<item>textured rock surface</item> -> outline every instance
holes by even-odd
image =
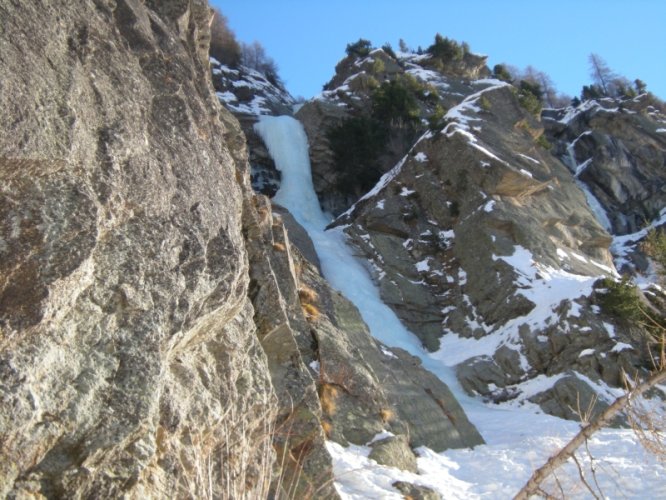
[[[374,442],[371,446],[372,450],[368,457],[382,465],[399,468],[399,469],[415,473],[418,471],[416,457],[409,446],[409,442],[407,437],[403,435],[390,437]]]
[[[458,375],[465,389],[497,401],[521,397],[523,384],[539,376],[550,377],[573,368],[592,380],[620,386],[619,370],[606,369],[613,365],[633,372],[641,362],[640,343],[630,328],[609,328],[610,318],[599,317],[590,285],[596,277],[614,272],[610,249],[611,237],[595,218],[569,169],[536,143],[544,127],[521,107],[512,87],[481,80],[475,93],[448,114],[448,123],[442,132],[425,134],[403,161],[346,215],[338,220],[369,261],[383,297],[430,351],[438,350],[442,335],[485,340],[488,346],[458,356]],[[581,282],[556,300],[543,292],[538,305],[530,299],[530,290],[548,286],[550,279]],[[568,414],[562,391],[548,390],[540,399],[543,407],[558,415]],[[626,351],[615,348],[619,341],[635,347]],[[604,362],[589,362],[586,350],[592,350],[592,358]],[[554,300],[550,306],[541,305],[544,300]]]
[[[585,184],[599,202],[608,216],[613,234],[635,233],[648,222],[654,220],[666,205],[666,136],[663,132],[666,116],[651,105],[651,99],[646,93],[628,102],[620,102],[615,99],[603,99],[596,101],[588,101],[575,110],[570,109],[549,113],[544,121],[548,135],[558,146],[557,154],[574,170],[577,179]]]
[[[244,140],[236,121],[219,108],[210,83],[207,53],[210,12],[205,1],[76,1],[14,2],[0,1],[2,51],[0,107],[4,133],[0,136],[0,400],[0,496],[93,497],[129,497],[199,496],[211,480],[215,494],[258,495],[265,493],[273,462],[270,438],[276,404],[265,357],[255,335],[252,307],[247,297],[249,275],[241,221],[243,193],[237,179],[247,175]]]
[[[281,215],[272,215],[269,199],[258,194],[249,204],[246,211],[245,224],[251,268],[250,292],[255,308],[255,321],[260,342],[267,356],[271,377],[278,397],[279,407],[274,441],[278,455],[281,459],[283,492],[287,495],[317,496],[322,498],[337,497],[332,485],[332,467],[330,457],[324,447],[324,434],[321,423],[322,414],[315,382],[306,364],[314,358],[310,328],[299,299],[299,285],[297,268],[298,252],[291,244]]]
[[[397,481],[391,485],[401,492],[405,498],[416,500],[440,500],[441,496],[436,492],[429,488],[421,485],[416,485],[402,481]]]
[[[348,209],[365,192],[358,186],[349,186],[350,182],[341,182],[341,175],[330,146],[328,135],[330,130],[349,118],[368,117],[372,114],[372,97],[374,92],[382,83],[398,81],[412,92],[421,120],[406,127],[401,122],[388,124],[389,132],[383,148],[376,156],[377,166],[380,172],[389,171],[412,145],[415,134],[426,129],[427,121],[437,110],[447,109],[459,103],[463,97],[477,91],[468,79],[488,74],[484,57],[467,54],[464,61],[454,62],[444,67],[444,71],[436,71],[433,66],[442,66],[426,56],[403,53],[396,58],[381,49],[374,49],[367,57],[349,55],[337,63],[335,76],[324,87],[324,92],[302,106],[295,115],[303,124],[309,138],[313,183],[323,208],[334,215],[338,215]]]

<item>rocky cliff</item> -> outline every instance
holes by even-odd
[[[520,88],[498,80],[482,79],[429,65],[430,57],[407,54],[390,55],[379,48],[364,58],[351,56],[341,62],[327,90],[298,111],[310,138],[314,181],[324,207],[337,214],[354,204],[337,219],[367,262],[384,298],[427,348],[445,363],[456,367],[460,383],[468,392],[496,402],[532,401],[554,415],[575,419],[574,409],[599,397],[600,407],[613,399],[613,387],[623,386],[621,372],[641,374],[651,363],[639,330],[624,321],[600,312],[601,278],[617,276],[617,269],[649,273],[649,263],[640,251],[640,240],[645,236],[644,223],[656,227],[663,223],[666,150],[663,107],[647,93],[632,99],[602,99],[559,110],[545,110],[542,118],[527,102]],[[419,137],[405,148],[395,166],[380,168],[376,185],[356,201],[338,182],[345,166],[337,160],[330,130],[359,118],[376,115],[378,93],[395,81],[414,94],[420,123],[413,125]],[[438,106],[449,111],[437,117]]]
[[[390,350],[371,339],[356,309],[322,280],[306,237],[288,216],[275,214],[266,197],[252,193],[246,138],[236,118],[220,106],[211,82],[208,54],[210,9],[204,0],[145,1],[119,0],[20,2],[1,0],[0,5],[2,51],[0,113],[4,127],[0,145],[0,495],[9,497],[258,498],[270,495],[336,497],[325,439],[364,444],[386,429],[396,436],[376,458],[391,465],[413,467],[413,447],[427,445],[435,450],[472,446],[483,441],[447,388],[406,353]]]
[[[0,491],[10,497],[166,496],[196,494],[213,481],[215,490],[262,494],[274,460],[268,436],[276,404],[265,357],[256,336],[249,296],[248,260],[241,225],[245,193],[238,179],[246,175],[245,144],[235,120],[219,108],[210,84],[207,50],[210,15],[206,2],[115,2],[2,2],[2,120],[5,125],[0,144],[2,245],[0,299],[1,434]]]

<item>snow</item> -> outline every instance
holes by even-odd
[[[269,82],[263,74],[253,69],[244,66],[239,69],[233,69],[220,63],[215,58],[210,58],[211,65],[213,74],[218,76],[225,84],[236,89],[247,88],[252,90],[255,95],[250,102],[239,102],[238,96],[230,91],[216,93],[219,100],[232,112],[253,115],[271,114],[269,102],[280,103],[287,105],[294,104],[292,97],[282,89]]]
[[[419,474],[414,474],[383,466],[367,458],[370,452],[370,447],[352,445],[346,448],[328,441],[327,448],[332,457],[337,489],[343,499],[400,499],[404,498],[390,484],[402,480],[432,488],[445,500],[482,499],[511,499],[527,480],[531,472],[546,461],[550,455],[563,446],[579,429],[576,423],[523,410],[509,409],[496,416],[494,440],[473,449],[450,450],[439,454],[425,447],[416,448]],[[607,498],[666,498],[666,477],[663,467],[638,444],[631,430],[621,429],[605,429],[590,438],[589,448],[594,460],[600,485]],[[568,498],[589,498],[589,494],[577,480],[579,472],[570,464],[557,473]],[[590,458],[584,453],[578,453],[578,459],[589,472]],[[551,491],[558,491],[553,482],[548,482]]]
[[[536,164],[540,164],[541,163],[537,160],[531,157],[524,154],[519,154],[519,156],[525,159],[526,159],[531,162]]]
[[[383,354],[390,358],[397,359],[399,358],[394,354],[394,353],[387,349],[382,346],[380,348]]]
[[[660,226],[666,224],[666,207],[661,210],[659,216],[648,225],[642,229],[634,233],[618,236],[614,236],[611,246],[611,251],[615,259],[615,264],[618,269],[622,269],[623,265],[629,262],[628,256],[635,248],[640,241],[645,238],[650,230]],[[657,281],[648,273],[647,279],[652,282]],[[640,280],[636,281],[640,284]]]
[[[585,195],[588,204],[595,215],[598,221],[602,226],[607,231],[612,234],[612,225],[605,210],[599,201],[594,195],[584,182],[577,181],[577,183]]]
[[[586,198],[588,205],[594,214],[598,221],[606,231],[612,234],[612,225],[608,216],[602,205],[585,183],[576,178],[576,183],[583,192]],[[569,167],[574,173],[576,177],[588,166],[591,161],[591,159],[579,165],[576,160],[575,153],[575,142],[588,133],[587,132],[582,134],[567,146],[567,156],[566,161]]]
[[[427,258],[423,260],[417,263],[416,262],[416,267],[417,271],[422,272],[426,272],[430,271],[430,267],[429,262],[430,258]]]
[[[612,348],[611,352],[620,352],[624,350],[634,350],[634,348],[630,345],[625,343],[619,342]]]
[[[470,125],[471,121],[483,121],[479,118],[473,117],[469,115],[470,112],[475,115],[482,110],[476,104],[478,100],[482,97],[483,93],[510,85],[498,80],[487,79],[474,82],[492,85],[465,98],[462,102],[448,111],[444,119],[451,122],[441,131],[448,137],[451,137],[457,133],[462,135],[467,138],[468,144],[493,159],[504,164],[508,165],[508,163],[500,158],[485,147],[479,144],[477,137],[470,131],[479,129]]]
[[[416,154],[415,159],[416,161],[420,163],[427,162],[428,160],[426,153],[420,152]]]
[[[658,133],[666,133],[666,128],[660,128],[655,131]]]
[[[567,125],[573,120],[580,114],[595,108],[601,108],[597,101],[593,100],[587,100],[577,107],[570,107],[566,108],[566,112],[563,118],[558,121],[561,123]]]
[[[434,488],[444,499],[511,498],[527,480],[532,471],[569,440],[580,428],[577,423],[542,414],[538,407],[522,400],[498,405],[488,404],[463,392],[454,372],[455,364],[477,355],[492,355],[501,344],[514,348],[520,324],[543,325],[553,315],[553,308],[565,300],[589,294],[595,277],[574,275],[539,264],[527,249],[517,246],[511,255],[494,257],[516,268],[521,293],[536,305],[527,318],[517,318],[478,340],[451,335],[443,336],[441,349],[435,353],[426,353],[417,338],[403,326],[391,309],[383,303],[365,265],[353,256],[341,227],[325,230],[331,219],[322,212],[312,186],[306,136],[300,123],[293,118],[263,116],[255,126],[282,174],[282,185],[274,201],[285,206],[310,235],[320,259],[324,275],[330,283],[357,306],[374,337],[387,346],[399,347],[420,358],[424,366],[447,384],[487,443],[471,449],[453,450],[437,453],[423,447],[417,449],[419,474],[413,474],[377,464],[368,458],[370,447],[353,445],[345,447],[333,442],[325,444],[333,460],[336,489],[343,499],[384,498],[401,499],[402,495],[391,486],[397,479]],[[590,450],[594,456],[601,486],[608,497],[649,498],[666,498],[666,474],[653,457],[646,453],[630,429],[605,429],[590,439]],[[540,392],[559,380],[561,376],[539,376],[512,388],[522,391],[525,397]],[[577,482],[578,472],[570,467],[557,475],[572,498],[586,495]],[[404,162],[404,158],[371,192],[376,195],[395,176]],[[614,397],[605,387],[585,379],[608,397]],[[453,231],[440,231],[440,237],[453,238]],[[579,456],[583,464],[589,463],[589,457]],[[384,355],[391,356],[390,351],[382,348]],[[425,268],[428,260],[418,263]]]

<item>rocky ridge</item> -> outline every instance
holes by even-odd
[[[338,73],[321,96],[303,106],[297,115],[304,123],[311,145],[314,181],[324,207],[339,211],[349,199],[335,195],[336,166],[326,131],[348,117],[367,113],[374,80],[391,82],[407,71],[424,85],[432,85],[437,93],[437,103],[449,109],[438,128],[424,122],[436,101],[421,106],[422,135],[376,185],[334,223],[343,227],[368,263],[384,299],[431,351],[440,351],[443,362],[457,366],[459,379],[467,391],[493,401],[533,401],[551,414],[576,419],[572,408],[600,397],[599,408],[615,397],[614,387],[622,387],[621,370],[638,374],[650,364],[639,332],[620,320],[600,314],[597,279],[617,275],[615,263],[634,262],[633,266],[644,273],[649,267],[637,244],[647,231],[639,231],[642,221],[663,224],[664,150],[663,119],[658,104],[647,94],[628,100],[586,101],[576,108],[543,111],[543,120],[524,108],[518,88],[497,80],[475,80],[433,70],[414,55],[392,57],[379,48],[365,58],[348,57],[337,66]]]
[[[379,174],[375,178],[375,183],[381,174],[391,169],[411,147],[415,139],[428,129],[428,117],[437,113],[439,109],[447,109],[459,103],[463,97],[474,92],[470,77],[489,74],[483,57],[471,55],[456,65],[455,76],[434,69],[432,59],[428,54],[420,55],[409,53],[389,53],[380,47],[363,57],[350,54],[338,63],[334,77],[326,84],[322,93],[302,106],[295,115],[303,124],[308,135],[310,146],[313,182],[324,209],[335,215],[342,213],[366,191],[346,193],[340,191],[341,173],[336,167],[335,156],[331,148],[329,134],[332,129],[351,118],[366,117],[372,113],[372,96],[382,83],[396,82],[406,87],[415,96],[419,119],[413,130],[393,129],[385,146],[379,153]]]

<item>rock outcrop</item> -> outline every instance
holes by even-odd
[[[356,307],[329,286],[320,275],[317,265],[302,255],[300,247],[311,255],[312,243],[306,233],[282,207],[272,211],[267,198],[259,195],[253,198],[252,204],[257,210],[247,209],[252,219],[245,222],[250,260],[250,295],[254,303],[258,337],[268,359],[271,376],[280,402],[275,441],[278,455],[282,457],[283,479],[288,491],[320,497],[334,495],[328,480],[330,476],[330,460],[323,445],[324,436],[339,443],[363,445],[387,430],[398,434],[405,454],[412,453],[409,447],[427,446],[435,450],[475,446],[483,440],[449,390],[441,381],[420,366],[420,361],[399,350],[391,350],[372,339]],[[292,243],[291,234],[296,235],[298,247]],[[384,454],[391,455],[392,448]]]
[[[314,186],[323,208],[336,216],[348,209],[365,191],[360,189],[359,182],[351,183],[343,177],[330,142],[330,132],[347,120],[373,117],[374,98],[380,86],[389,83],[397,84],[398,90],[394,95],[409,94],[413,100],[412,104],[418,112],[418,119],[406,124],[400,119],[381,118],[379,126],[387,129],[382,148],[376,152],[377,171],[371,185],[378,181],[381,174],[391,169],[410,148],[416,138],[426,131],[431,120],[444,110],[456,105],[466,96],[477,90],[469,81],[490,74],[485,64],[487,58],[468,53],[462,60],[445,65],[426,54],[390,53],[382,48],[371,50],[366,57],[351,53],[337,64],[335,76],[325,85],[322,93],[302,106],[295,115],[303,124],[309,139],[313,180]],[[366,171],[358,173],[368,176]],[[363,168],[355,164],[356,169]]]
[[[154,497],[198,495],[212,484],[212,494],[261,495],[267,491],[274,460],[270,428],[277,406],[266,357],[258,341],[247,291],[250,282],[241,218],[244,194],[238,179],[248,174],[244,139],[236,121],[219,107],[210,82],[208,56],[210,9],[205,1],[1,2],[2,71],[0,159],[2,243],[0,247],[0,433],[0,495],[62,497]]]
[[[643,94],[629,101],[609,98],[589,101],[576,108],[548,112],[543,119],[547,134],[557,146],[556,154],[572,169],[576,178],[586,186],[602,208],[607,218],[608,230],[617,235],[636,233],[647,223],[658,218],[661,211],[666,205],[666,116],[658,109],[649,94]]]
[[[338,221],[368,260],[384,299],[432,352],[442,349],[442,356],[458,366],[458,376],[466,391],[497,401],[526,398],[539,403],[549,413],[570,418],[571,400],[580,386],[588,386],[588,394],[596,394],[602,385],[621,386],[620,368],[633,373],[643,361],[640,342],[631,327],[612,327],[613,320],[600,314],[595,302],[594,281],[615,272],[609,248],[612,239],[597,220],[569,169],[543,146],[543,125],[521,107],[516,91],[508,83],[479,81],[477,91],[447,113],[443,130],[425,133],[403,160]],[[564,385],[564,375],[574,382]],[[459,352],[447,359],[447,351]],[[463,352],[458,345],[469,346]]]
[[[239,121],[246,138],[249,153],[252,187],[255,191],[271,197],[275,195],[280,185],[280,175],[262,141],[253,128],[259,115],[291,115],[295,104],[294,99],[275,78],[270,78],[258,71],[241,65],[236,68],[228,67],[211,57],[211,67],[213,83],[218,98],[224,107],[230,111]]]

